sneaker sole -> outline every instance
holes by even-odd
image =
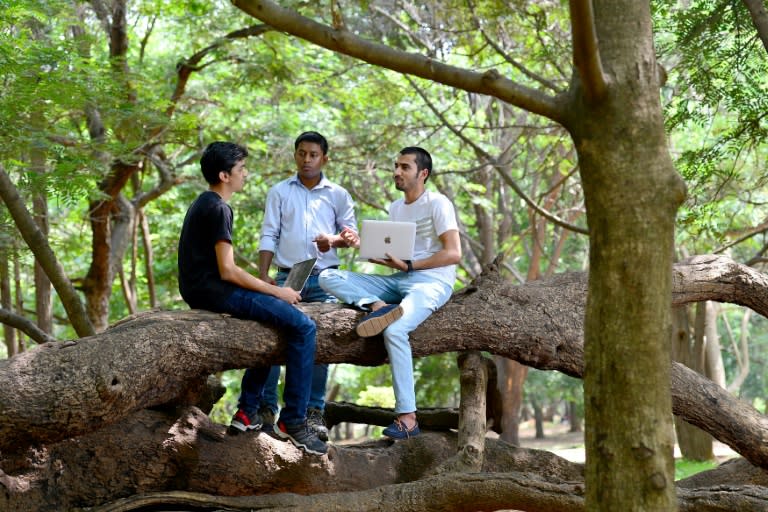
[[[364,337],[370,337],[378,335],[380,333],[393,323],[403,316],[403,310],[401,306],[398,306],[387,313],[378,317],[363,321],[357,326],[356,331],[359,336]]]
[[[289,434],[282,431],[279,427],[275,429],[275,434],[281,439],[290,441],[294,446],[301,449],[307,453],[317,455],[325,455],[327,452],[327,450],[322,452],[310,449],[307,445],[299,442],[295,439]]]
[[[248,426],[238,422],[232,422],[229,426],[229,430],[233,432],[237,431],[242,432],[247,432],[253,430],[259,429],[263,426],[260,424],[256,424]]]

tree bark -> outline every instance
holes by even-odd
[[[173,410],[143,410],[127,417],[119,423],[76,439],[38,448],[30,452],[0,459],[3,469],[0,473],[0,509],[21,512],[47,510],[71,510],[97,506],[90,512],[125,511],[164,504],[168,510],[180,510],[180,505],[232,510],[295,510],[296,505],[308,510],[486,510],[511,509],[542,512],[584,510],[584,466],[545,451],[519,448],[498,440],[485,439],[485,459],[479,472],[465,474],[449,473],[433,475],[436,468],[442,466],[456,454],[457,434],[427,432],[403,444],[382,440],[351,446],[332,446],[327,457],[306,456],[292,445],[263,434],[226,435],[226,427],[213,423],[194,406]],[[677,491],[683,511],[763,511],[768,504],[768,474],[738,459],[680,482]]]
[[[437,473],[473,472],[480,471],[483,465],[486,433],[486,393],[488,382],[488,369],[491,362],[486,360],[479,351],[471,351],[459,354],[458,361],[460,376],[461,397],[458,430],[458,447],[457,454],[439,467]]]
[[[650,11],[648,2],[604,0],[571,0],[571,6],[594,4],[594,17],[581,22],[594,25],[599,43],[592,56],[578,58],[574,41],[576,73],[573,78],[568,119],[564,123],[576,144],[586,204],[590,236],[590,270],[584,330],[584,384],[586,411],[585,434],[587,465],[586,507],[590,510],[667,511],[677,510],[673,481],[673,424],[668,412],[672,402],[669,386],[671,357],[669,348],[671,273],[676,212],[685,195],[684,185],[670,158],[659,97],[659,85],[653,42]],[[606,89],[593,76],[605,70]],[[587,64],[594,58],[603,65],[600,71]]]
[[[0,323],[3,323],[3,337],[6,348],[6,353],[10,358],[17,353],[15,326],[11,325],[5,318],[13,315],[12,303],[13,305],[10,282],[10,262],[8,258],[8,247],[4,245],[0,245]]]

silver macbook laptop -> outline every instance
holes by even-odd
[[[411,222],[363,220],[360,233],[360,249],[359,260],[367,260],[372,258],[379,259],[387,258],[384,253],[388,253],[400,259],[405,260],[413,259],[415,240],[416,224]]]
[[[317,258],[313,258],[294,264],[291,268],[285,282],[284,282],[283,287],[288,287],[300,292],[303,288],[315,265]]]

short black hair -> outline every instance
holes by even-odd
[[[235,143],[229,142],[216,141],[209,144],[204,150],[200,160],[200,164],[202,173],[207,182],[212,185],[216,185],[220,182],[219,173],[222,171],[229,173],[238,161],[245,159],[248,155],[248,151],[245,147]]]
[[[432,173],[432,158],[429,152],[420,147],[411,146],[401,149],[399,153],[400,155],[415,154],[415,162],[417,166],[417,170],[427,169],[428,173],[425,179],[425,183]]]
[[[324,155],[327,155],[329,147],[327,141],[325,137],[319,133],[315,131],[307,131],[300,134],[296,139],[294,145],[294,149],[297,150],[300,143],[305,142],[315,143],[320,145],[322,151]]]

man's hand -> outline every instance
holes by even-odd
[[[344,244],[345,243],[347,247],[359,248],[360,244],[360,239],[358,233],[350,227],[344,227],[339,235]]]
[[[298,304],[301,299],[301,294],[291,288],[285,287],[280,287],[274,286],[273,291],[273,295],[291,304]]]
[[[313,240],[316,244],[319,251],[324,253],[329,251],[333,247],[333,243],[335,238],[337,238],[332,235],[326,234],[321,234],[316,236]]]
[[[397,270],[406,272],[408,270],[408,266],[405,261],[393,256],[389,253],[384,253],[387,257],[386,259],[382,259],[374,258],[368,260],[369,262],[378,264],[386,266]]]
[[[275,279],[269,276],[268,273],[261,273],[259,274],[259,278],[263,281],[272,285],[275,285],[276,283]]]

